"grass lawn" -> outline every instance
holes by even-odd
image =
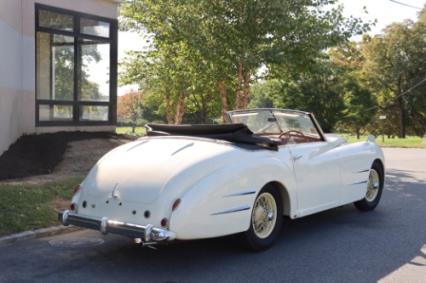
[[[38,228],[42,228],[55,225],[59,225],[56,209],[63,208],[68,205],[70,199],[71,199],[74,187],[81,182],[82,178],[75,177],[62,181],[52,182],[39,185],[18,185],[0,184],[0,236]]]
[[[125,134],[129,135],[142,136],[146,134],[146,132],[145,127],[136,127],[135,129],[135,133],[132,133],[132,127],[117,127],[116,129],[116,133],[119,134]]]
[[[426,143],[422,143],[422,138],[421,138],[417,136],[408,136],[404,139],[398,138],[397,137],[388,139],[386,135],[384,138],[384,142],[382,136],[377,136],[376,141],[380,146],[389,147],[415,148],[426,148]],[[360,141],[365,141],[367,138],[367,136],[361,136],[359,140],[357,139],[355,135],[341,134],[344,138],[348,140],[349,143],[352,143]]]

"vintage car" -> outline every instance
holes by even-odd
[[[258,251],[267,248],[278,238],[283,222],[286,218],[295,219],[350,203],[360,210],[369,211],[378,205],[383,189],[385,170],[383,152],[371,136],[364,142],[349,144],[340,136],[324,134],[313,114],[300,111],[279,109],[252,109],[228,112],[228,123],[221,125],[148,125],[147,136],[114,149],[100,159],[76,190],[69,209],[58,215],[63,225],[74,225],[98,230],[103,233],[114,233],[134,238],[137,242],[147,245],[175,240],[186,240],[216,237],[240,233],[248,247]]]

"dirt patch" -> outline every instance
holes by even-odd
[[[78,176],[85,175],[101,156],[113,148],[135,139],[126,135],[117,135],[112,133],[100,132],[96,133],[80,132],[59,132],[59,133],[32,135],[25,135],[18,139],[0,158],[0,180],[16,179],[20,179],[38,175],[38,178],[30,178],[29,183],[32,180],[36,183],[41,180],[46,181],[51,181],[71,176]]]
[[[70,205],[70,200],[67,200],[57,197],[52,201],[52,205],[56,212],[57,211],[64,211],[65,209],[69,209]]]
[[[61,162],[56,167],[54,171],[55,175],[76,176],[85,175],[104,154],[116,147],[130,141],[129,139],[124,139],[115,137],[113,138],[109,138],[73,141],[68,144],[68,147],[64,154]]]

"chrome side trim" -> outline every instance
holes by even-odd
[[[356,182],[349,185],[355,185],[367,183],[369,181],[359,181],[361,182]]]
[[[248,109],[242,109],[230,111],[225,112],[228,114],[243,112],[252,112],[262,110],[278,111],[287,112],[295,112],[303,114],[308,114],[311,112],[307,112],[299,110],[292,109],[274,108],[252,108]]]
[[[68,226],[69,225],[67,219],[68,221],[69,211],[67,210],[65,210],[60,218],[61,221],[64,226]]]
[[[134,149],[135,148],[140,146],[148,142],[148,140],[145,140],[135,145],[128,149],[127,148],[127,152],[128,152]]]
[[[106,217],[102,217],[101,219],[100,230],[102,234],[107,234],[108,218]]]
[[[359,173],[363,173],[368,172],[371,170],[369,169],[365,169],[367,170],[363,170],[356,172]]]
[[[326,142],[327,140],[323,131],[320,125],[316,119],[315,115],[312,113],[307,113],[309,116],[319,134],[320,134],[322,141]]]
[[[195,144],[194,143],[190,143],[186,145],[176,150],[176,151],[171,154],[172,156],[187,148],[191,147]]]
[[[151,236],[153,228],[153,225],[152,224],[148,224],[147,226],[146,224],[145,233],[145,242],[150,242],[151,240]]]
[[[248,210],[250,209],[250,206],[246,205],[247,206],[242,206],[219,212],[213,213],[210,215],[219,215],[232,213]]]
[[[256,192],[256,190],[255,189],[251,189],[249,190],[243,191],[230,194],[222,196],[225,197],[230,197],[241,196],[255,194]]]

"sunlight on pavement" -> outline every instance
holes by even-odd
[[[420,254],[407,263],[403,265],[391,273],[382,278],[377,282],[384,283],[396,282],[415,283],[422,283],[426,282],[426,245],[422,245],[424,246],[420,249]]]

